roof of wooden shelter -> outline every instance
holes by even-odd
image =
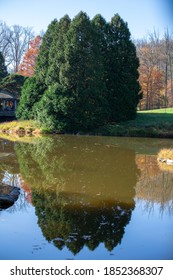
[[[15,96],[8,91],[6,90],[0,89],[0,99],[17,99]]]

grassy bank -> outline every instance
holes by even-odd
[[[103,135],[114,136],[119,136],[140,137],[148,137],[169,138],[173,138],[173,108],[170,108],[166,109],[162,109],[146,111],[141,111],[137,113],[137,116],[135,120],[127,121],[116,124],[111,125],[111,124],[105,126],[97,130],[96,133]]]
[[[127,121],[116,124],[109,124],[102,127],[90,133],[91,134],[101,135],[106,136],[114,136],[137,137],[144,137],[173,138],[173,108],[169,108],[167,109],[163,109],[146,111],[142,111],[138,112],[135,120]],[[23,135],[33,135],[42,133],[47,132],[40,127],[37,122],[33,121],[14,121],[8,122],[0,123],[0,133]]]
[[[0,133],[3,134],[11,134],[9,135],[15,134],[20,136],[23,135],[29,135],[27,136],[39,134],[41,133],[41,129],[36,121],[28,120],[26,121],[12,121],[4,122],[0,123]]]

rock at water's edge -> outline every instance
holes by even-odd
[[[18,187],[14,187],[1,183],[0,186],[0,210],[8,208],[13,205],[15,201],[17,201],[18,198],[20,193],[20,189]]]

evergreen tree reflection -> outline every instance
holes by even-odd
[[[110,146],[100,140],[96,143],[94,138],[80,137],[70,137],[46,138],[41,139],[37,144],[29,145],[22,143],[16,144],[15,148],[20,166],[20,171],[23,179],[30,185],[32,193],[32,203],[35,207],[36,214],[38,217],[38,223],[46,239],[51,242],[61,251],[65,246],[74,254],[80,252],[85,245],[91,250],[97,248],[100,243],[104,243],[105,248],[110,251],[121,242],[124,232],[125,226],[129,223],[134,205],[134,197],[135,193],[134,188],[136,184],[137,170],[135,162],[135,155],[134,151],[114,146]]]

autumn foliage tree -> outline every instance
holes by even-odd
[[[19,66],[21,63],[22,58],[28,48],[29,42],[34,38],[34,34],[31,27],[23,27],[18,25],[14,25],[10,27],[5,24],[4,22],[0,21],[0,51],[2,54],[5,60],[5,64],[8,68],[8,72],[17,73],[19,72]]]
[[[143,98],[140,102],[140,109],[148,110],[153,109],[165,107],[171,107],[173,104],[173,36],[167,31],[162,39],[159,38],[159,35],[154,32],[149,34],[147,39],[145,39],[136,43],[138,57],[140,62],[139,73],[140,73],[139,80],[142,90],[143,94]]]
[[[141,85],[143,93],[143,98],[140,102],[141,109],[145,109],[148,110],[162,107],[164,103],[164,74],[163,70],[159,67],[157,61],[158,63],[157,53],[155,53],[155,49],[153,50],[149,44],[145,44],[138,49],[138,54],[140,58],[140,63],[139,72],[140,74],[139,81]]]
[[[38,56],[39,50],[41,44],[42,38],[40,36],[36,36],[33,40],[30,41],[28,50],[25,55],[24,54],[23,60],[19,67],[19,74],[30,77],[34,75],[34,71],[36,62]]]

